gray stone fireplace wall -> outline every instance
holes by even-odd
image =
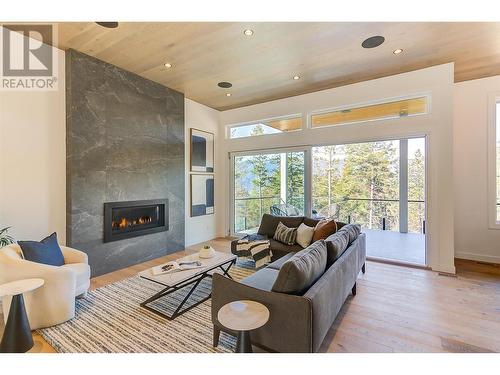
[[[86,252],[92,269],[92,277],[180,250],[184,248],[184,98],[183,94],[99,60],[70,49],[66,54],[67,158],[67,241],[68,245]],[[162,232],[103,244],[103,203],[108,202],[146,199],[169,199],[169,230]]]

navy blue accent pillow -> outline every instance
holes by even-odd
[[[39,242],[35,241],[17,241],[22,250],[24,257],[26,260],[49,265],[58,266],[64,265],[64,258],[60,247],[57,240],[57,235],[55,232]]]

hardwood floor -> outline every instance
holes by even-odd
[[[356,297],[349,296],[323,343],[320,352],[500,352],[500,266],[456,259],[457,276],[444,276],[431,271],[367,261],[367,272],[359,276]],[[92,279],[91,284],[92,289],[132,276],[138,272],[157,264],[197,251],[198,246],[192,246],[181,252],[153,260]],[[55,352],[39,335],[34,333],[35,345],[31,352]],[[220,251],[229,251],[229,242],[225,239],[210,240],[212,247]],[[0,331],[4,330],[2,321]]]

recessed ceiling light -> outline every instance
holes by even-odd
[[[299,80],[300,78],[300,76],[299,75],[295,75],[294,77],[293,75],[293,80]]]
[[[362,47],[365,48],[369,49],[370,48],[374,48],[380,46],[383,42],[384,44],[385,38],[382,36],[373,36],[366,39],[362,42]]]
[[[252,36],[254,33],[254,31],[250,29],[246,29],[243,31],[244,35],[248,36]]]
[[[164,66],[169,69],[172,68],[172,64],[170,63],[165,63]]]
[[[231,88],[232,86],[233,85],[229,82],[223,81],[218,83],[218,86],[222,88]]]
[[[403,49],[397,49],[393,51],[393,54],[397,54],[395,55],[402,53],[403,51]]]
[[[229,97],[231,96],[231,93],[226,93],[226,96]]]
[[[118,26],[118,22],[97,22],[95,23],[103,27],[108,28],[117,28]]]

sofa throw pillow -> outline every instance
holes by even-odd
[[[297,232],[296,243],[298,244],[303,248],[305,248],[310,245],[314,234],[314,227],[312,227],[308,226],[303,223],[297,228]]]
[[[272,287],[272,291],[276,292],[301,295],[319,279],[324,272],[326,268],[327,249],[324,241],[320,240],[312,244],[305,249],[298,252],[294,255],[281,266],[279,273]]]
[[[337,226],[335,220],[331,219],[324,219],[319,222],[318,223],[315,228],[313,237],[312,242],[319,241],[317,240],[325,239],[337,231]]]
[[[272,239],[280,222],[286,226],[290,228],[297,228],[302,222],[304,218],[301,216],[276,216],[269,214],[264,214],[261,219],[261,222],[258,230],[258,234],[267,236]]]
[[[39,242],[35,241],[18,241],[19,246],[20,246],[25,260],[55,266],[60,266],[64,265],[64,258],[60,247],[57,240],[57,235],[55,232],[43,239]]]
[[[325,240],[327,247],[327,261],[326,268],[329,268],[344,252],[347,248],[349,244],[349,232],[340,230],[330,236]]]
[[[361,232],[361,226],[358,224],[348,224],[344,226],[338,231],[346,232],[347,233],[349,238],[348,243],[349,245],[356,240]]]
[[[273,237],[274,240],[281,242],[287,245],[292,245],[295,243],[297,235],[297,228],[289,228],[282,223],[280,222],[278,225]]]

